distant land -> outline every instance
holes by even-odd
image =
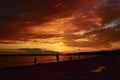
[[[39,56],[44,55],[49,55],[47,56],[59,54],[60,55],[105,55],[116,54],[120,54],[120,49],[114,50],[105,51],[104,49],[104,51],[100,51],[88,52],[81,52],[69,53],[63,54],[59,52],[47,50],[37,49],[38,48],[33,49],[29,49],[25,48],[27,49],[19,49],[19,52],[12,51],[8,52],[10,51],[0,52],[0,56],[14,56],[12,55],[21,56],[32,56],[37,55],[35,56],[39,55],[37,56],[41,55]]]

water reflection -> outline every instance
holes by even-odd
[[[0,68],[5,67],[11,67],[20,66],[33,65],[35,63],[34,60],[36,57],[36,64],[41,64],[53,62],[56,62],[56,56],[0,56]],[[80,55],[82,56],[76,55],[78,56],[61,56],[59,57],[59,61],[65,61],[74,60],[83,59],[87,58],[96,57],[96,55]]]

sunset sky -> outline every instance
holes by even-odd
[[[40,49],[56,51],[61,52],[78,52],[94,51],[105,50],[120,49],[120,0],[1,0],[0,3],[0,52],[9,51],[31,50]]]

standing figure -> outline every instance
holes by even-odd
[[[59,54],[56,54],[56,61],[59,62]]]

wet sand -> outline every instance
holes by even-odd
[[[119,73],[120,62],[118,56],[111,55],[107,55],[105,56],[100,56],[92,58],[81,60],[68,61],[64,62],[55,63],[41,64],[30,66],[22,67],[10,68],[0,69],[0,80],[120,80],[120,76],[119,78],[120,72]]]

